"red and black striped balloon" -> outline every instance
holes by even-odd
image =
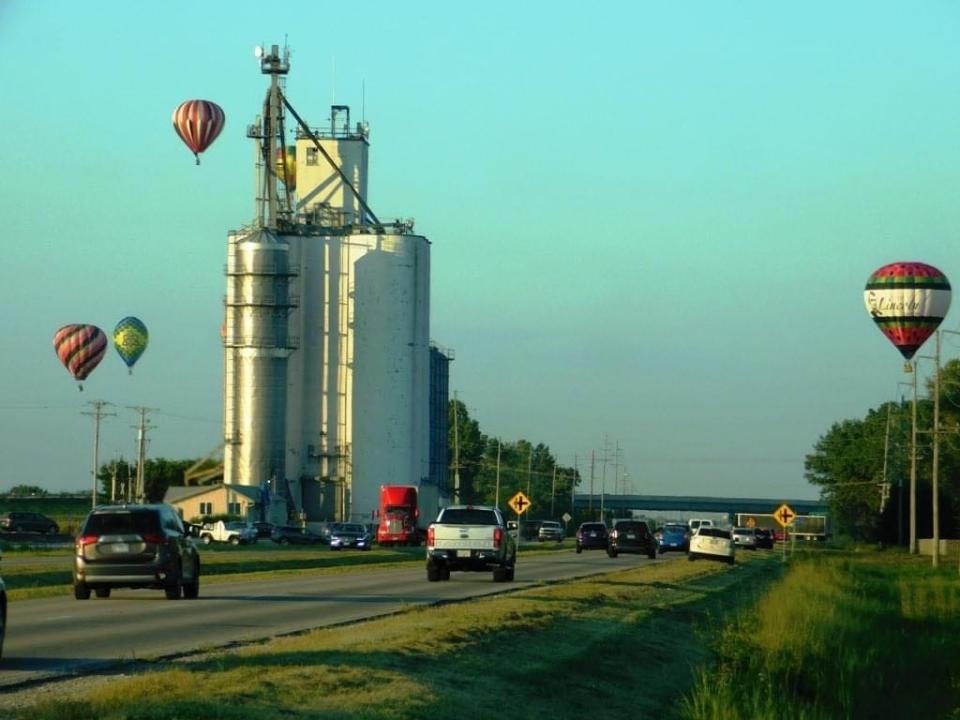
[[[70,324],[60,328],[54,335],[53,344],[56,352],[61,362],[71,375],[78,381],[84,380],[97,366],[104,356],[107,346],[107,336],[98,326],[87,324]]]
[[[211,145],[223,129],[225,122],[225,115],[223,110],[215,103],[205,100],[196,99],[183,102],[174,112],[172,118],[173,126],[178,135],[194,154],[199,166],[199,154]]]

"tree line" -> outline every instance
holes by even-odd
[[[557,519],[567,512],[572,515],[572,494],[581,481],[577,468],[560,465],[548,446],[525,439],[507,440],[485,434],[476,420],[471,418],[463,401],[451,400],[449,406],[449,491],[454,491],[455,477],[459,474],[460,490],[459,502],[490,505],[498,504],[508,517],[514,517],[506,502],[518,491],[522,491],[531,501],[531,510],[523,516],[525,520]],[[498,475],[499,479],[499,504],[498,499]]]
[[[864,418],[838,421],[821,437],[805,460],[805,475],[808,481],[820,487],[822,497],[828,504],[835,530],[859,540],[906,544],[909,531],[912,403],[911,393],[897,401],[887,402],[869,410]],[[955,537],[960,523],[960,360],[951,360],[941,368],[938,494],[940,511],[940,537]],[[932,537],[932,486],[933,423],[935,383],[931,378],[925,383],[927,396],[917,401],[917,537]]]

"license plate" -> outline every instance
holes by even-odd
[[[458,557],[467,558],[471,557],[471,551],[467,549],[461,549],[456,551]]]
[[[626,538],[629,539],[634,539],[636,538],[636,534],[632,532],[628,532],[627,534],[626,532]]]
[[[597,537],[597,533],[595,532],[590,532],[589,535],[591,537]]]
[[[130,552],[130,548],[129,544],[125,543],[113,543],[106,546],[110,552],[117,553],[126,553]]]

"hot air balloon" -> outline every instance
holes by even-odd
[[[102,359],[105,353],[107,345],[107,339],[105,334],[98,326],[87,324],[70,324],[60,328],[55,334],[53,341],[56,352],[61,362],[77,381],[82,381],[95,369]],[[82,382],[78,389],[83,390]]]
[[[951,287],[945,275],[935,267],[919,262],[896,262],[881,267],[868,278],[864,293],[865,307],[879,328],[908,361],[937,328],[947,313],[951,298]]]
[[[135,317],[129,316],[120,320],[113,331],[113,341],[117,352],[128,367],[128,371],[132,375],[132,368],[147,347],[149,335],[146,327],[142,321]]]
[[[290,192],[296,189],[296,150],[295,145],[277,149],[277,157],[275,165],[275,169],[277,176],[285,185]]]
[[[193,152],[196,158],[196,165],[200,164],[199,154],[212,144],[223,128],[225,121],[224,111],[215,103],[205,100],[190,100],[181,104],[174,112],[172,117],[173,127],[182,140]]]

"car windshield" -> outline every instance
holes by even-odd
[[[756,533],[753,529],[745,528],[736,528],[733,532],[737,535],[752,535]]]
[[[621,532],[625,531],[642,532],[647,532],[647,527],[646,523],[640,522],[619,522],[615,524],[615,529]]]
[[[581,526],[581,530],[589,532],[604,531],[606,530],[606,526],[600,523],[587,523]]]
[[[552,529],[556,529],[560,527],[559,522],[545,521],[541,523],[541,528]]]
[[[161,535],[159,513],[148,510],[134,510],[105,513],[94,513],[89,516],[83,530],[83,534],[92,535],[127,534],[154,535]]]
[[[358,524],[345,524],[338,529],[338,532],[357,534],[362,534],[366,531],[363,526]]]

